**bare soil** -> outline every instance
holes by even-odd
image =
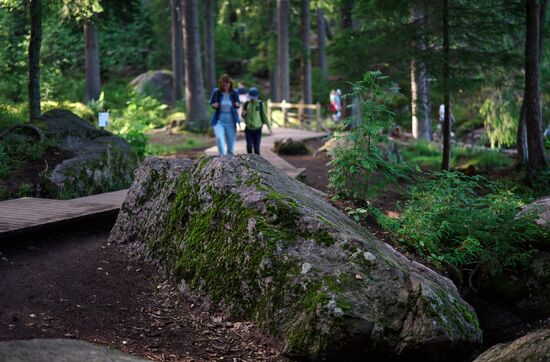
[[[276,340],[261,333],[250,323],[232,319],[207,304],[185,296],[150,263],[137,256],[131,256],[124,247],[107,243],[108,234],[114,220],[104,219],[98,221],[69,227],[64,230],[36,233],[22,238],[0,241],[1,260],[0,265],[0,340],[43,338],[76,338],[107,346],[156,361],[199,361],[208,360],[257,361],[261,360],[284,361],[282,347]]]

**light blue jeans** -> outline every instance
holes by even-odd
[[[219,155],[223,155],[227,154],[234,155],[234,148],[236,140],[236,132],[237,134],[236,126],[231,113],[227,112],[220,113],[220,117],[215,126],[213,127],[216,138]],[[227,146],[227,152],[226,149],[226,144]]]

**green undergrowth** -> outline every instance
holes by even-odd
[[[145,153],[152,156],[157,156],[174,155],[183,152],[191,150],[205,148],[207,145],[207,143],[201,139],[191,138],[186,138],[182,143],[165,145],[163,144],[149,143],[147,144]]]
[[[550,247],[548,243],[548,233],[535,223],[535,215],[527,214],[517,217],[525,201],[504,185],[479,176],[467,176],[460,173],[440,172],[416,184],[410,191],[408,201],[400,207],[400,219],[390,218],[379,210],[371,207],[363,213],[353,210],[354,215],[372,214],[383,228],[393,234],[395,239],[440,268],[453,268],[464,271],[481,270],[494,276],[524,268],[531,259],[538,247]]]
[[[6,135],[0,140],[0,179],[5,179],[11,176],[21,168],[28,162],[37,161],[42,159],[47,149],[56,147],[55,141],[49,140],[38,141],[33,137],[20,133],[13,132]]]
[[[503,168],[512,166],[514,162],[512,158],[500,152],[478,148],[468,148],[460,146],[458,147],[453,147],[451,151],[451,166],[454,168],[466,168],[472,166],[477,169],[485,172],[499,168]],[[435,170],[440,168],[442,159],[442,152],[441,147],[437,144],[424,141],[415,141],[402,148],[402,154],[405,161],[411,165]]]

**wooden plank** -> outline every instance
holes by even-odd
[[[0,202],[0,237],[5,237],[20,233],[34,230],[38,230],[45,227],[102,215],[117,213],[125,198],[128,190],[121,190],[119,191],[95,195],[69,200],[60,200],[33,198],[28,197],[4,201]]]

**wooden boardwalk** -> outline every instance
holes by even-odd
[[[11,236],[24,232],[35,231],[43,228],[70,221],[75,221],[90,217],[117,213],[126,196],[128,189],[68,200],[61,200],[34,198],[27,197],[9,200],[0,202],[0,238]]]
[[[295,141],[303,141],[309,139],[313,139],[325,137],[328,134],[324,133],[295,129],[285,128],[273,128],[273,134],[269,135],[263,136],[261,142],[261,156],[277,168],[285,172],[292,177],[298,177],[306,170],[302,168],[296,168],[272,151],[275,141],[290,138],[291,138]],[[235,145],[235,154],[242,154],[246,153],[246,144],[245,140],[238,140]],[[214,146],[204,151],[208,155],[218,155],[218,151],[216,146]]]
[[[80,220],[91,217],[117,213],[126,197],[128,190],[111,192],[68,200],[60,200],[24,197],[0,202],[0,239],[26,232],[39,230],[47,227]],[[297,141],[322,137],[326,135],[322,133],[293,129],[275,128],[273,135],[269,135],[262,138],[261,152],[263,157],[279,169],[285,172],[292,177],[297,177],[305,170],[302,168],[295,168],[272,151],[273,146],[276,140],[290,138]],[[246,144],[244,140],[239,140],[235,146],[235,154],[246,153]],[[217,155],[217,148],[213,147],[204,151],[208,155]]]

